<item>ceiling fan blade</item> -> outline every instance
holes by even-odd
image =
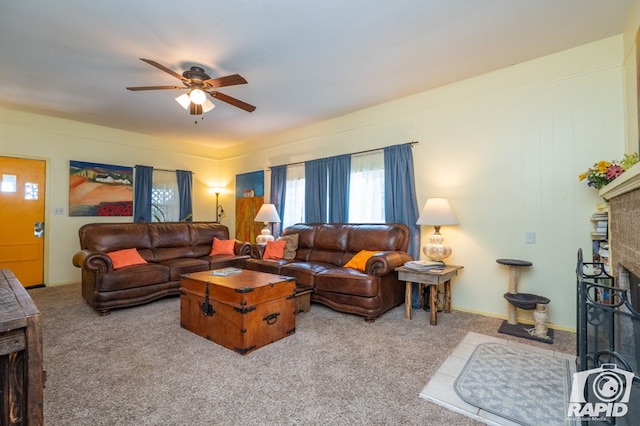
[[[176,89],[185,89],[188,87],[180,86],[140,86],[138,87],[126,87],[127,90],[133,91],[154,90]]]
[[[240,100],[224,94],[216,91],[208,92],[211,96],[222,101],[242,109],[249,112],[253,112],[256,108],[255,106],[251,105]]]
[[[140,60],[161,70],[183,81],[188,81],[187,79],[180,74],[152,60],[143,58],[140,58]]]
[[[207,84],[213,88],[217,88],[222,87],[243,84],[247,84],[247,80],[238,74],[234,74],[222,77],[208,79],[203,81],[204,84]]]

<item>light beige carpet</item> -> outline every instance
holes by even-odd
[[[296,334],[242,356],[179,327],[179,298],[169,298],[138,307],[112,311],[111,316],[99,317],[81,298],[79,284],[29,290],[43,317],[44,360],[47,379],[44,394],[44,417],[47,425],[396,425],[466,425],[480,422],[419,397],[420,391],[470,330],[494,336],[502,320],[459,312],[439,315],[437,326],[429,326],[427,311],[414,311],[414,320],[404,319],[404,305],[393,309],[372,323],[366,323],[361,317],[339,313],[313,303],[310,312],[297,315]],[[557,332],[553,348],[573,352],[575,334]]]

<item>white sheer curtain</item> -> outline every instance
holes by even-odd
[[[152,221],[162,222],[179,221],[180,211],[177,178],[175,171],[169,171],[153,170],[153,177],[152,202]]]
[[[282,229],[297,223],[303,223],[305,215],[304,209],[305,201],[305,168],[304,164],[297,164],[287,166],[286,189],[284,216],[282,219]]]
[[[384,151],[378,151],[352,155],[351,162],[350,187],[349,192],[349,223],[385,223],[385,216],[384,199],[385,194]]]

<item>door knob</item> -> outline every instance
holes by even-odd
[[[34,236],[37,238],[42,238],[44,233],[44,222],[40,221],[34,223]]]

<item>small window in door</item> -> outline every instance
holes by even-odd
[[[27,182],[26,184],[25,182],[25,197],[24,195],[25,200],[38,200],[38,184],[36,183],[31,183]]]
[[[15,175],[3,174],[2,176],[1,191],[9,193],[16,192],[17,188],[17,176]]]

